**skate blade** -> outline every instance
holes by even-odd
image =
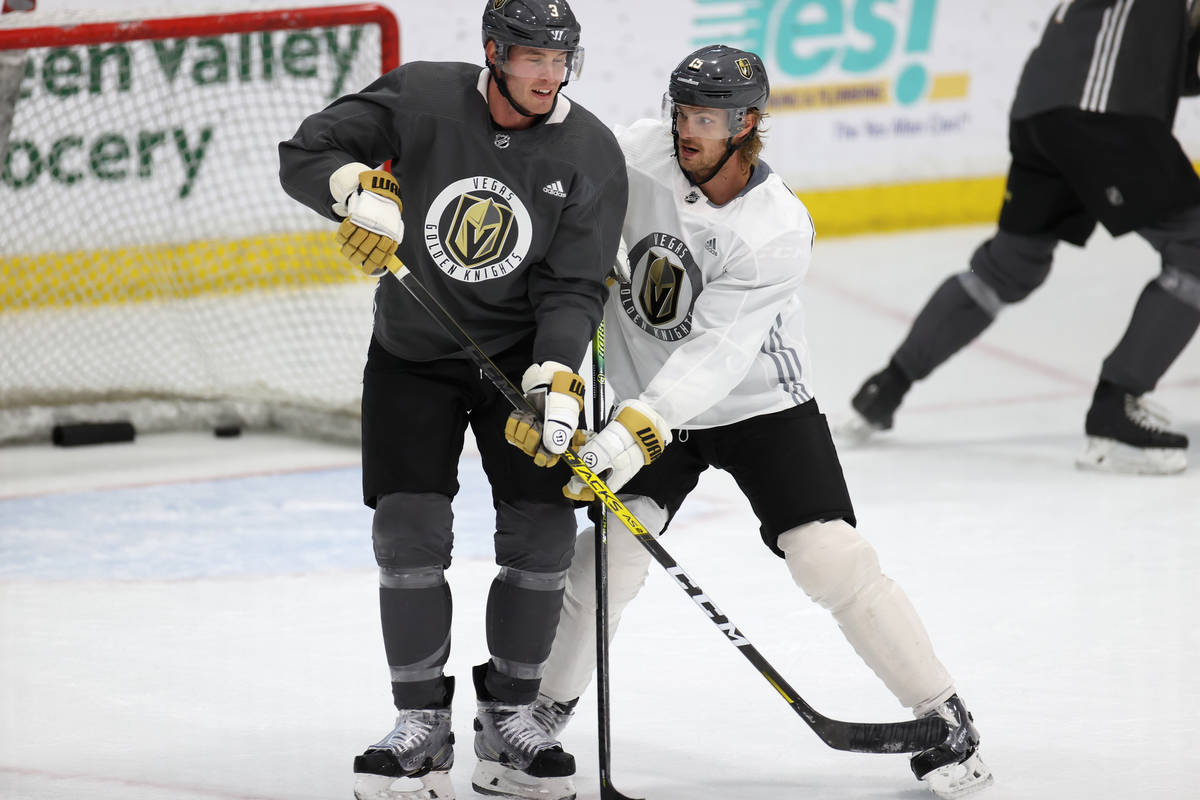
[[[849,416],[835,424],[831,431],[841,444],[853,447],[864,445],[882,430],[869,422],[856,411],[851,410]]]
[[[1167,475],[1181,473],[1187,468],[1186,451],[1181,448],[1138,448],[1129,446],[1111,439],[1089,436],[1085,449],[1076,460],[1076,466],[1081,469],[1122,474]]]
[[[962,762],[942,767],[926,775],[922,780],[933,794],[944,800],[956,800],[984,789],[993,784],[994,780],[991,771],[976,752]]]
[[[481,794],[520,800],[575,800],[576,791],[571,777],[538,778],[495,762],[480,760],[477,765],[472,778],[472,785],[475,791]]]
[[[454,800],[455,795],[448,771],[435,771],[418,778],[414,777],[396,777],[363,773],[355,773],[354,795],[357,800]]]

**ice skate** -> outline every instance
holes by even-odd
[[[533,704],[519,705],[506,704],[489,697],[484,684],[487,665],[475,667],[475,684],[480,699],[474,726],[476,732],[474,747],[479,762],[472,776],[472,787],[481,794],[520,800],[574,800],[576,793],[572,778],[575,772],[574,756],[564,752],[559,742],[548,736],[534,714]]]
[[[579,698],[566,702],[558,702],[543,694],[539,694],[531,709],[535,719],[547,736],[553,739],[557,739],[572,717]]]
[[[885,369],[868,378],[851,400],[853,415],[837,427],[836,432],[839,437],[852,444],[861,444],[877,432],[889,430],[893,427],[895,413],[911,385],[910,381],[892,362]]]
[[[983,789],[994,783],[991,771],[981,759],[978,752],[980,737],[973,723],[973,718],[956,694],[928,714],[941,716],[950,725],[950,734],[944,743],[911,757],[910,764],[914,775],[936,795],[945,800],[955,800]]]
[[[1160,408],[1112,383],[1101,381],[1097,388],[1085,422],[1085,431],[1089,440],[1075,464],[1082,469],[1135,474],[1172,474],[1185,471],[1188,439],[1185,435],[1167,430],[1169,420]]]
[[[449,773],[454,761],[450,703],[453,693],[453,678],[445,678],[444,707],[400,710],[395,726],[389,734],[354,759],[355,780],[354,793],[357,800],[454,800],[455,796]]]

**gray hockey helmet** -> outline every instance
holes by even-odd
[[[754,53],[719,44],[704,46],[684,58],[671,72],[665,105],[670,104],[727,109],[737,112],[730,115],[730,128],[731,134],[741,129],[745,114],[750,108],[765,110],[769,97],[769,81],[761,59]]]

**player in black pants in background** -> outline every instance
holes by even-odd
[[[386,267],[393,252],[542,412],[539,462],[557,460],[575,431],[582,403],[583,383],[576,373],[602,315],[606,276],[617,250],[628,190],[624,159],[610,130],[559,91],[581,67],[580,26],[564,0],[486,0],[482,28],[486,65],[423,62],[407,63],[306,119],[293,138],[280,146],[282,186],[296,199],[340,224],[343,253],[379,279],[373,335],[364,372],[362,430],[364,502],[374,510],[372,538],[380,575],[380,614],[397,720],[394,729],[354,760],[358,800],[451,800],[455,795],[449,776],[454,756],[450,706],[455,683],[443,673],[450,647],[451,597],[446,578],[453,543],[451,501],[458,489],[457,469],[466,427],[471,426],[494,497],[498,575],[491,585],[486,614],[488,661],[473,670],[477,696],[474,787],[493,796],[554,800],[573,797],[574,759],[536,725],[530,713],[556,628],[576,531],[575,509],[561,490],[570,473],[563,464],[545,470],[504,441],[510,404]]]
[[[1161,254],[1162,272],[1143,289],[1123,337],[1104,361],[1085,424],[1088,444],[1076,463],[1082,467],[1113,471],[1165,474],[1184,470],[1188,437],[1167,429],[1165,417],[1142,400],[1184,349],[1200,324],[1200,179],[1171,131],[1180,97],[1199,93],[1197,10],[1185,0],[1070,0],[1056,4],[1041,40],[1026,63],[1011,111],[1009,138],[1012,159],[997,233],[974,252],[968,271],[948,277],[927,302],[885,369],[868,378],[851,401],[858,417],[842,430],[856,438],[892,428],[894,415],[908,390],[986,329],[1004,306],[1021,301],[1046,280],[1059,241],[1084,246],[1098,221],[1115,237],[1134,230]]]

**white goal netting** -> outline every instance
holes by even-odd
[[[395,19],[380,6],[361,6],[204,13],[153,19],[127,13],[118,22],[9,13],[0,17],[0,442],[45,438],[52,426],[61,422],[127,420],[143,431],[231,424],[287,427],[320,435],[357,436],[362,366],[370,334],[373,286],[340,258],[332,245],[333,224],[287,197],[279,186],[277,147],[308,114],[371,81],[397,61]]]

